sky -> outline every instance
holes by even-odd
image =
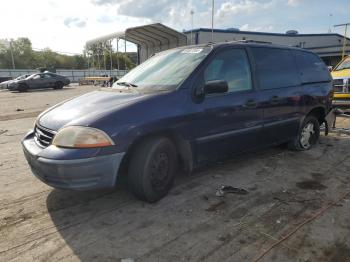
[[[28,37],[32,42],[33,48],[38,49],[49,48],[53,50],[73,54],[82,52],[86,41],[103,35],[123,30],[129,27],[158,22],[162,23],[179,31],[191,29],[191,10],[193,10],[194,28],[211,27],[211,0],[61,0],[1,0],[0,29],[0,39],[8,38]],[[336,24],[350,22],[349,12],[350,8],[350,0],[215,0],[215,14],[214,27],[222,29],[231,28],[237,28],[248,31],[276,32],[280,33],[292,29],[297,30],[301,33],[327,33],[330,27],[334,32],[343,34],[344,30],[330,26]]]

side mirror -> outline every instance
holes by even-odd
[[[224,93],[226,93],[228,90],[228,85],[227,81],[223,80],[213,80],[206,82],[206,83],[204,87],[204,93],[207,94]]]

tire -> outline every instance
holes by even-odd
[[[62,82],[57,82],[55,85],[54,89],[63,89],[64,85]]]
[[[28,86],[25,84],[20,84],[18,87],[18,91],[21,92],[27,92],[28,90]]]
[[[162,137],[156,137],[145,140],[138,146],[132,155],[129,164],[128,183],[130,189],[135,196],[141,200],[153,203],[166,196],[173,184],[178,163],[176,149],[172,142],[168,138]]]
[[[303,151],[308,150],[314,146],[317,142],[319,138],[320,134],[320,128],[318,119],[315,116],[311,115],[306,117],[302,124],[297,137],[292,140],[288,143],[288,147],[293,150],[298,151]]]

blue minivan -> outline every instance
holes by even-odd
[[[140,199],[150,202],[156,202],[167,194],[172,186],[176,172],[189,172],[204,163],[234,154],[277,144],[287,143],[293,150],[307,150],[317,143],[320,133],[320,125],[325,123],[331,109],[333,93],[331,76],[326,66],[316,54],[303,49],[250,42],[246,41],[181,47],[158,53],[131,71],[109,88],[89,93],[61,103],[40,114],[35,123],[35,128],[26,135],[22,142],[25,156],[35,176],[52,187],[80,190],[114,187],[121,169],[126,170],[130,190]]]

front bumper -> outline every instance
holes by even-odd
[[[334,93],[332,104],[335,106],[346,107],[350,107],[350,93]]]
[[[124,153],[117,153],[100,156],[96,156],[80,159],[53,159],[42,157],[40,153],[44,150],[50,150],[49,147],[53,147],[55,146],[50,146],[44,149],[38,146],[34,140],[33,136],[30,132],[22,142],[23,150],[26,158],[34,175],[45,183],[53,187],[58,188],[80,190],[98,189],[105,188],[110,188],[115,186],[118,172]]]
[[[344,108],[350,108],[350,98],[349,100],[343,99],[335,99],[337,100],[333,100],[332,103],[333,106]]]
[[[7,87],[8,90],[12,91],[16,91],[18,88],[18,84],[8,84]]]

